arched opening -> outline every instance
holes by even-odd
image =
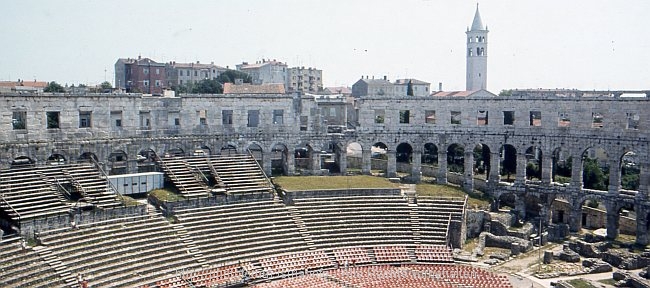
[[[328,146],[326,152],[321,154],[321,169],[327,169],[331,174],[340,173],[341,171],[341,157],[344,157],[347,152],[341,144],[333,141],[328,143]]]
[[[379,170],[378,176],[384,176],[387,172],[387,153],[388,147],[385,143],[381,142],[376,142],[378,143],[373,144],[371,148],[371,164],[372,170]]]
[[[639,185],[640,169],[638,165],[638,157],[636,153],[631,150],[623,155],[620,162],[621,164],[621,178],[621,188],[625,190],[638,191]]]
[[[207,156],[211,155],[211,150],[208,146],[202,145],[203,146],[196,147],[192,152],[192,156]]]
[[[566,149],[562,148],[558,148],[554,150],[552,158],[552,181],[556,183],[562,184],[566,184],[570,183],[572,176],[572,158],[570,154]]]
[[[425,143],[423,151],[421,158],[422,167],[421,169],[423,176],[428,177],[436,177],[436,173],[438,165],[438,148],[435,144],[431,143]]]
[[[400,143],[396,148],[396,160],[397,166],[396,168],[397,172],[406,173],[411,174],[411,168],[410,164],[412,161],[412,157],[413,149],[411,145],[407,143]]]
[[[542,164],[542,151],[539,147],[535,146],[530,146],[532,147],[527,148],[525,156],[527,161],[526,166],[526,179],[530,180],[534,180],[541,181],[542,169],[543,169]]]
[[[474,162],[473,166],[474,170],[474,177],[483,179],[487,179],[489,175],[491,170],[490,159],[490,150],[488,146],[482,143],[476,145],[473,151],[474,157]]]
[[[288,151],[287,147],[283,144],[275,144],[271,150],[271,169],[272,175],[288,175]]]
[[[181,157],[185,156],[185,154],[184,150],[178,147],[175,147],[170,149],[165,152],[164,157]]]
[[[557,197],[553,199],[550,207],[551,213],[551,223],[559,224],[561,223],[566,224],[570,224],[569,219],[572,210],[572,206],[570,201],[566,198],[562,197]]]
[[[158,171],[157,162],[157,157],[155,152],[151,149],[147,149],[139,152],[136,157],[137,161],[138,173],[150,172],[154,172]]]
[[[11,168],[18,168],[34,166],[35,164],[35,160],[27,156],[19,156],[15,158],[14,158],[11,163]]]
[[[457,173],[464,173],[464,147],[458,144],[453,144],[449,145],[447,151],[447,156],[448,172]]]
[[[606,227],[607,221],[607,212],[605,204],[603,201],[595,197],[590,198],[588,196],[579,203],[581,214],[579,221],[579,225],[582,229],[593,230],[601,229]]]
[[[604,191],[608,191],[609,181],[609,171],[610,173],[608,156],[605,150],[601,148],[592,148],[586,149],[582,156],[583,164],[583,188]]]
[[[618,225],[620,234],[631,235],[636,235],[637,230],[636,229],[637,216],[636,212],[632,203],[623,203],[617,211],[618,217]],[[633,241],[629,241],[631,237],[623,237],[620,239],[628,239],[624,242],[635,242]]]
[[[263,150],[260,145],[256,144],[257,143],[253,143],[248,146],[248,150],[256,160],[261,167],[263,165],[262,160],[263,162]]]
[[[348,144],[346,148],[347,162],[347,173],[358,174],[362,172],[363,164],[363,148],[358,142],[353,142]]]
[[[515,207],[516,197],[514,193],[502,193],[496,200],[497,202],[495,207],[500,211],[507,212],[512,211]]]
[[[513,182],[515,177],[512,175],[516,175],[517,165],[517,152],[513,145],[507,144],[503,144],[500,150],[501,166],[500,164],[501,170],[500,175],[505,177],[500,178],[507,182]]]
[[[302,143],[295,148],[294,153],[294,160],[295,172],[300,175],[300,174],[304,175],[309,174],[310,170],[311,170],[312,164],[311,158],[314,150],[310,144],[306,143]]]
[[[47,160],[47,164],[52,165],[62,165],[66,163],[66,160],[64,156],[60,154],[55,153],[55,154],[50,155]]]
[[[110,153],[108,159],[108,168],[109,175],[114,175],[127,174],[128,168],[127,155],[123,150],[118,150]]]
[[[94,153],[90,152],[83,152],[78,158],[79,161],[82,162],[90,162],[95,161],[93,162],[98,162],[98,158],[97,157]]]
[[[225,156],[231,156],[236,155],[238,154],[237,149],[234,145],[231,145],[230,144],[223,146],[220,150],[220,155]]]

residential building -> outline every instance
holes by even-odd
[[[394,95],[394,85],[389,81],[385,75],[382,79],[375,79],[374,76],[371,80],[367,75],[365,78],[363,77],[354,84],[352,86],[352,96],[357,97],[371,95]]]
[[[0,81],[0,92],[32,92],[30,93],[38,92],[42,92],[47,87],[48,83],[43,81],[29,81],[25,82],[24,80],[18,79],[18,81]]]
[[[166,82],[166,65],[163,63],[159,63],[147,58],[138,57],[137,59],[127,58],[119,58],[115,64],[115,84],[116,88],[128,92],[152,94],[162,94],[164,89],[167,87]]]
[[[249,64],[248,62],[244,62],[241,64],[236,65],[236,69],[240,71],[244,72],[251,76],[253,84],[261,84],[276,83],[287,84],[287,64],[274,60],[263,59],[260,61],[258,61],[254,64]]]
[[[413,96],[427,96],[431,94],[430,87],[430,83],[415,79],[411,78],[409,79],[396,79],[394,85],[395,95],[408,95],[408,86],[410,82],[413,90]]]
[[[320,92],[323,90],[322,77],[322,70],[311,67],[307,68],[303,67],[296,67],[288,68],[287,73],[287,82],[285,83],[285,87],[288,92]]]
[[[340,94],[344,96],[350,96],[352,95],[352,91],[350,87],[340,86],[336,87],[328,87],[324,88],[324,93],[327,94]]]
[[[166,64],[166,70],[167,84],[169,87],[190,84],[198,82],[204,79],[216,79],[219,75],[227,70],[227,68],[215,65],[213,61],[209,64],[203,64],[198,61],[195,63],[178,63],[173,61]]]

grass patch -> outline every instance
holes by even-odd
[[[598,288],[587,281],[582,279],[573,279],[571,280],[567,280],[566,282],[573,286],[575,288]]]
[[[615,285],[617,281],[613,279],[609,278],[611,279],[605,279],[597,280],[597,282],[612,286],[616,286]]]
[[[186,200],[183,196],[182,196],[168,190],[162,189],[154,189],[156,190],[152,190],[149,194],[150,195],[161,201],[173,202]]]
[[[423,196],[446,197],[465,197],[467,194],[459,188],[454,186],[424,183],[416,185],[417,194]],[[485,209],[489,209],[490,203],[488,200],[476,197],[474,195],[470,195],[468,199],[468,208]]]
[[[385,178],[374,177],[365,175],[358,176],[282,176],[274,178],[273,182],[288,191],[310,190],[331,189],[366,188],[399,188],[399,184],[390,182]]]
[[[139,202],[131,197],[130,196],[122,195],[121,198],[125,206],[135,206],[140,205],[140,202]]]

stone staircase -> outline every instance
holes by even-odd
[[[117,199],[117,195],[109,187],[108,180],[102,177],[100,173],[91,165],[78,165],[74,166],[69,166],[62,171],[69,178],[74,188],[83,196],[85,200],[94,205],[101,208],[106,208],[115,207],[121,205],[121,202]]]
[[[166,175],[178,190],[181,195],[188,197],[200,197],[207,196],[210,189],[203,180],[199,179],[199,176],[192,172],[193,170],[192,166],[184,159],[180,157],[171,157],[167,158],[160,158],[159,163]]]
[[[420,220],[418,212],[416,207],[411,207],[409,212],[411,225],[411,229],[413,233],[413,243],[417,245],[422,243],[421,242],[422,238],[420,231],[421,231]]]
[[[306,227],[304,222],[300,216],[296,208],[292,206],[287,206],[287,208],[290,213],[292,219],[297,226],[301,236],[302,236],[310,250],[316,250],[315,243],[313,240],[311,235]]]
[[[76,275],[72,275],[68,266],[60,260],[58,256],[52,254],[52,250],[45,246],[37,246],[32,249],[37,252],[42,259],[62,278],[66,286],[71,287],[78,287]]]

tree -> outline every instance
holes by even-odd
[[[414,94],[412,82],[410,79],[407,86],[407,96],[414,96]]]
[[[585,157],[584,162],[583,174],[584,188],[590,189],[601,190],[607,190],[607,184],[608,186],[607,180],[602,169],[600,168],[596,159],[586,158]]]
[[[235,79],[242,79],[244,83],[252,83],[252,77],[246,73],[240,71],[234,70],[227,70],[219,75],[216,80],[220,83],[222,84],[227,83],[235,83]]]
[[[111,90],[112,88],[112,86],[110,82],[106,81],[105,81],[100,84],[100,88],[103,90]]]
[[[53,81],[49,83],[48,84],[44,89],[44,92],[51,92],[60,93],[64,93],[65,91],[64,87],[54,81]]]
[[[223,92],[223,85],[216,80],[210,79],[205,79],[200,81],[192,88],[192,93],[207,94],[219,94]]]
[[[516,149],[510,145],[505,145],[504,144],[502,153],[504,158],[502,167],[502,171],[501,175],[507,175],[507,180],[511,180],[510,179],[511,174],[515,174],[516,172],[517,164],[517,160]]]
[[[505,89],[501,91],[498,96],[512,96],[512,90],[510,89],[507,90]]]

